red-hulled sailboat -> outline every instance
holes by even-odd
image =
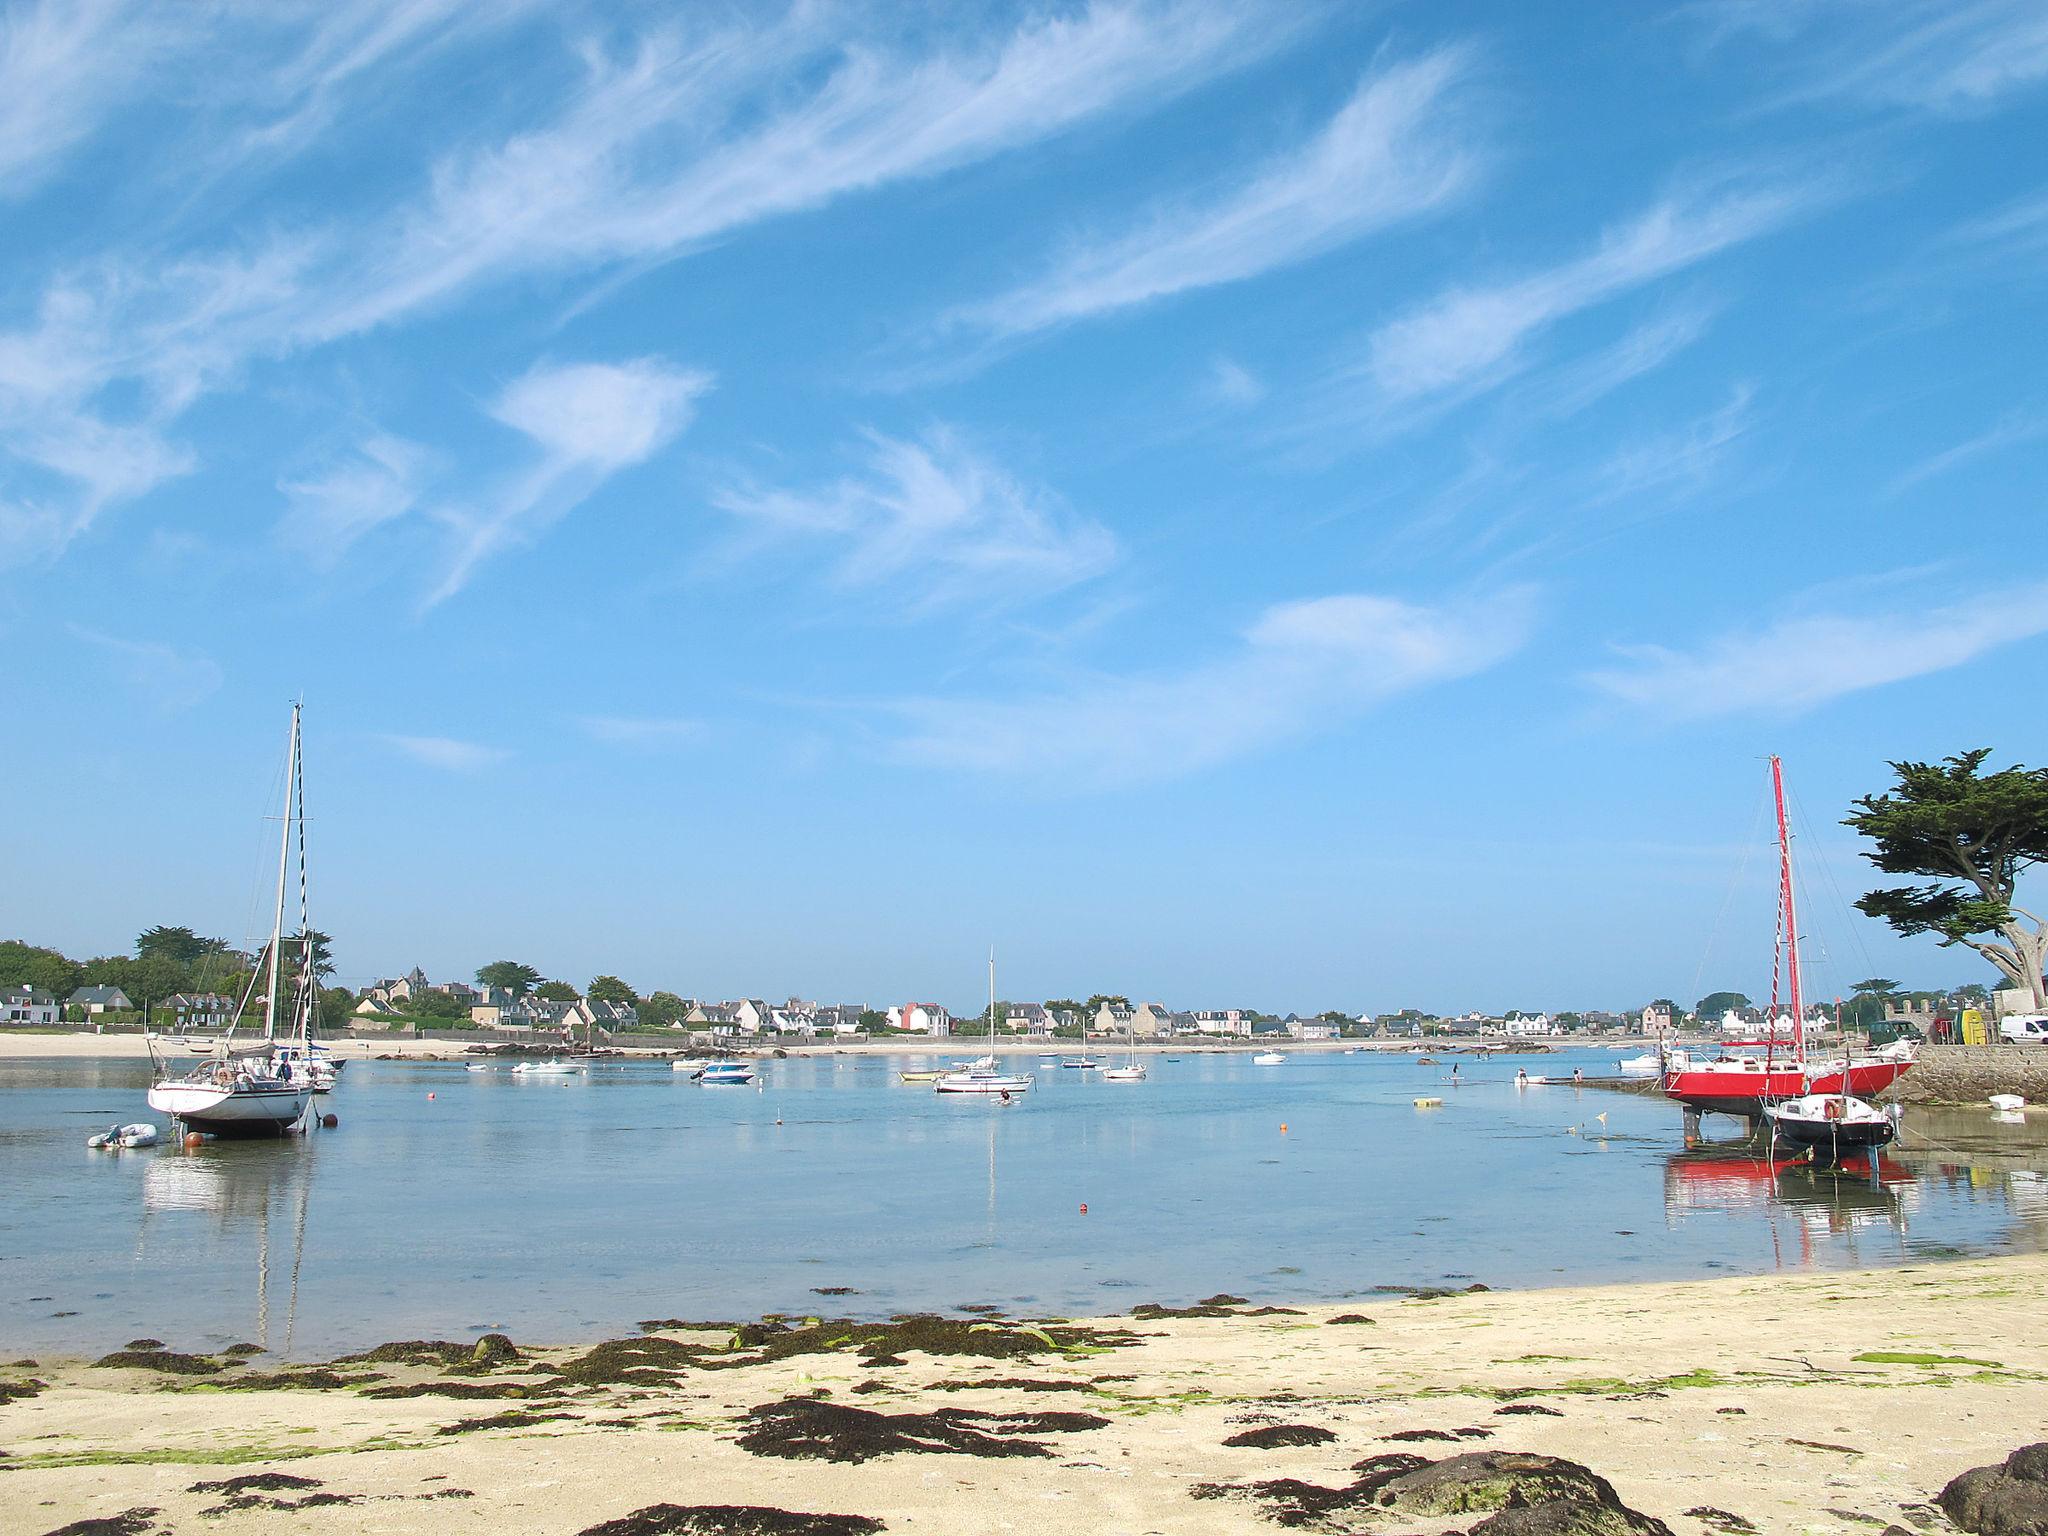
[[[1686,1066],[1669,1068],[1662,1076],[1662,1091],[1694,1113],[1722,1113],[1762,1120],[1766,1104],[1811,1095],[1875,1096],[1914,1065],[1910,1043],[1901,1041],[1865,1059],[1810,1060],[1806,1052],[1804,1005],[1799,957],[1796,894],[1781,759],[1770,757],[1780,859],[1777,949],[1774,958],[1770,1022],[1761,1041],[1729,1042],[1718,1059],[1701,1060],[1696,1054]],[[1777,1026],[1780,975],[1790,982],[1791,1032],[1789,1041],[1780,1038]]]

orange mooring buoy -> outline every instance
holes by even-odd
[[[338,1127],[338,1116],[329,1112],[321,1117],[321,1123],[323,1127],[331,1129]]]
[[[1284,1122],[1280,1124],[1280,1132],[1283,1134],[1287,1134],[1289,1129],[1288,1124]]]
[[[427,1095],[428,1100],[432,1101],[436,1099],[436,1094],[430,1091]]]
[[[188,1148],[196,1148],[204,1145],[206,1139],[203,1133],[196,1131],[189,1131],[184,1138],[184,1146]]]

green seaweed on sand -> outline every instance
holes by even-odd
[[[686,1506],[664,1503],[646,1507],[622,1517],[585,1528],[578,1536],[869,1536],[887,1529],[882,1521],[861,1515],[796,1512],[768,1506]]]
[[[813,1398],[792,1398],[750,1409],[738,1444],[754,1454],[789,1459],[856,1463],[900,1452],[949,1453],[989,1457],[1048,1457],[1053,1453],[1031,1435],[1075,1433],[1105,1427],[1109,1421],[1095,1414],[1068,1412],[998,1414],[948,1408],[924,1413],[889,1414]]]
[[[163,1340],[147,1337],[132,1340],[123,1346],[124,1350],[137,1351],[160,1350],[167,1348]]]
[[[437,1340],[407,1340],[387,1342],[368,1350],[339,1357],[335,1364],[392,1364],[448,1366],[466,1363],[474,1357],[474,1347],[453,1341]]]
[[[1427,1458],[1401,1452],[1365,1458],[1351,1469],[1362,1474],[1350,1484],[1332,1487],[1291,1478],[1263,1480],[1247,1484],[1199,1483],[1188,1491],[1197,1500],[1246,1499],[1260,1503],[1268,1516],[1280,1525],[1296,1528],[1320,1528],[1351,1512],[1369,1509],[1372,1496],[1383,1484],[1405,1473],[1429,1465]]]
[[[240,1373],[216,1380],[212,1379],[196,1382],[181,1390],[194,1393],[233,1391],[294,1390],[334,1390],[382,1379],[374,1374],[343,1375],[325,1368],[314,1367],[265,1373]]]
[[[988,1390],[1005,1390],[1029,1392],[1091,1391],[1091,1383],[1034,1378],[1008,1377],[938,1382],[931,1385],[931,1390],[949,1392]],[[871,1381],[853,1389],[857,1391],[885,1389],[886,1383]]]
[[[229,1346],[221,1352],[224,1356],[240,1358],[257,1355],[264,1352],[261,1346],[248,1342],[239,1342]]]
[[[1928,1366],[1943,1365],[1965,1365],[1997,1370],[2002,1369],[2001,1363],[1967,1357],[1912,1351],[1869,1351],[1853,1356],[1855,1361],[1863,1363]]]
[[[1358,1325],[1377,1326],[1376,1319],[1361,1313],[1343,1313],[1324,1319],[1326,1325]]]

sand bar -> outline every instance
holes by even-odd
[[[863,1362],[856,1340],[827,1331],[798,1335],[824,1347],[758,1363],[723,1330],[662,1329],[651,1364],[527,1348],[516,1362],[341,1365],[352,1384],[324,1389],[218,1391],[208,1377],[50,1360],[0,1369],[0,1380],[46,1382],[39,1394],[0,1405],[0,1480],[12,1529],[38,1533],[139,1508],[157,1511],[149,1530],[458,1532],[578,1533],[653,1505],[753,1505],[870,1517],[892,1531],[1178,1532],[1279,1531],[1267,1501],[1198,1487],[1288,1477],[1336,1489],[1361,1457],[1397,1451],[1434,1458],[1485,1450],[1533,1451],[1580,1461],[1611,1481],[1624,1503],[1684,1533],[1739,1529],[1687,1511],[1724,1511],[1767,1533],[1943,1528],[1927,1501],[1962,1470],[2000,1460],[2048,1426],[2048,1257],[2026,1255],[1880,1270],[1387,1300],[1338,1323],[1340,1308],[1099,1322],[1116,1347],[1045,1349],[1003,1360],[903,1351],[900,1364]],[[994,1456],[918,1448],[853,1462],[788,1459],[739,1443],[761,1408],[796,1399],[894,1416],[961,1410],[1055,1416],[1050,1420],[951,1420],[967,1438],[1031,1441],[1042,1453]],[[1468,1529],[1479,1518],[1350,1512],[1309,1528],[1421,1533]],[[1328,1433],[1323,1443],[1260,1449],[1225,1441],[1282,1424]],[[193,1492],[193,1485],[268,1472],[311,1481],[270,1490]],[[422,1387],[497,1396],[367,1396]],[[221,1377],[281,1369],[258,1356]]]

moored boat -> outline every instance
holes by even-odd
[[[1266,1051],[1256,1054],[1252,1059],[1255,1065],[1273,1065],[1284,1064],[1287,1058],[1283,1053],[1272,1051]]]
[[[1775,1138],[1813,1150],[1823,1161],[1837,1161],[1843,1151],[1870,1151],[1890,1144],[1898,1134],[1897,1106],[1886,1110],[1846,1093],[1812,1093],[1769,1105],[1764,1111]]]
[[[752,1082],[756,1075],[750,1065],[743,1061],[728,1059],[707,1062],[691,1075],[693,1080],[705,1085],[744,1085]]]
[[[990,1053],[956,1070],[939,1074],[933,1083],[936,1093],[993,1095],[1003,1102],[1009,1102],[1032,1087],[1034,1080],[1031,1074],[1006,1073],[999,1070],[993,1048],[996,1041],[996,1012],[995,956],[992,948],[989,959],[989,1035]]]

